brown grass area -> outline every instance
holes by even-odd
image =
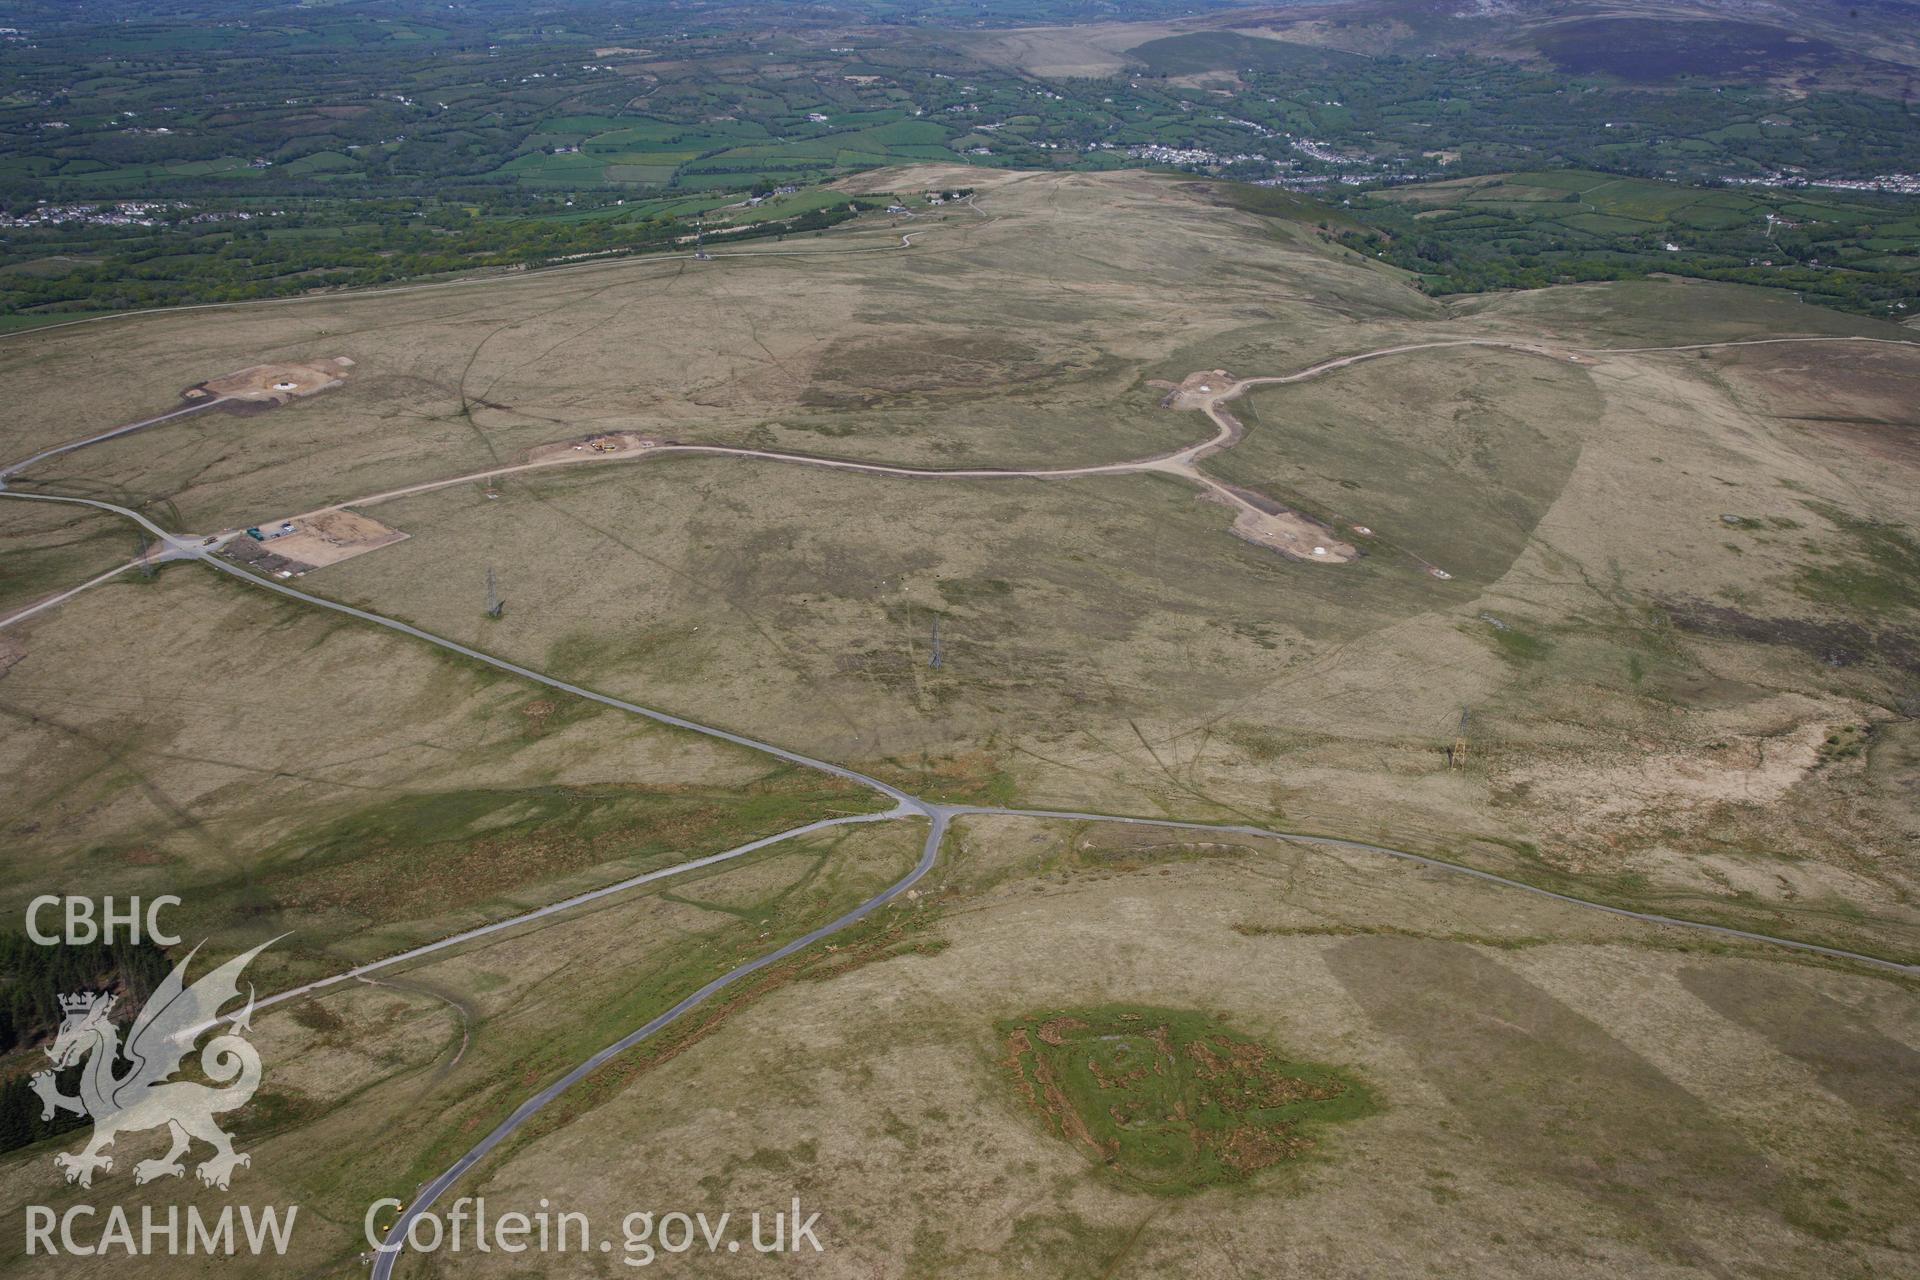
[[[457,791],[634,788],[687,799],[661,811],[682,848],[701,849],[700,821],[735,819],[738,798],[766,775],[765,761],[619,715],[528,696],[528,687],[442,658],[424,646],[280,605],[249,589],[187,566],[125,591],[96,590],[11,632],[26,654],[0,682],[0,751],[18,806],[6,832],[14,857],[0,883],[0,900],[19,903],[59,882],[114,895],[178,894],[189,902],[197,928],[221,938],[260,924],[262,904],[275,893],[313,893],[330,911],[296,921],[301,945],[326,945],[365,927],[344,905],[390,921],[399,901],[426,914],[417,927],[435,937],[471,920],[447,920],[448,901],[471,902],[475,882],[489,892],[538,883],[555,898],[580,888],[569,868],[591,879],[593,859],[622,857],[620,841],[532,850],[496,846],[483,863],[406,860],[415,829],[373,832],[396,858],[367,858],[357,870],[321,871],[299,866],[295,840],[382,805],[399,814],[409,801]],[[389,950],[419,933],[404,927],[347,944]],[[148,637],[129,654],[99,637],[124,632]],[[274,849],[281,860],[269,883],[250,884]],[[420,889],[418,876],[446,887],[446,899]]]
[[[1070,1016],[1063,1016],[1045,1020],[1035,1030],[1035,1034],[1047,1044],[1057,1046],[1064,1044],[1067,1036],[1074,1032],[1086,1030],[1088,1024],[1081,1020]]]
[[[1209,1135],[1206,1139],[1217,1151],[1224,1162],[1240,1173],[1250,1173],[1295,1159],[1314,1146],[1313,1141],[1295,1132],[1291,1125],[1277,1124],[1269,1126],[1244,1126],[1227,1131],[1221,1135]]]
[[[634,803],[633,821],[590,834],[484,836],[422,846],[403,831],[395,831],[346,862],[304,872],[297,862],[274,878],[269,899],[279,911],[377,918],[422,916],[465,907],[507,893],[527,883],[549,881],[622,859],[642,845],[666,852],[725,844],[736,831],[737,797],[701,788],[625,788],[626,797],[602,789],[581,796]]]
[[[1864,1083],[1920,1044],[1913,1004],[1896,982],[1775,960],[1645,948],[1658,931],[1418,870],[1273,847],[1262,862],[1185,863],[1172,878],[1097,870],[1019,880],[947,909],[946,950],[778,991],[581,1122],[521,1149],[478,1187],[494,1199],[576,1187],[581,1206],[623,1203],[695,1184],[733,1205],[772,1200],[793,1172],[773,1154],[801,1152],[830,1240],[821,1273],[850,1279],[938,1255],[941,1275],[996,1277],[1018,1271],[1093,1279],[1139,1230],[1144,1205],[1032,1116],[1049,1112],[1049,1097],[1009,1090],[1008,1062],[1041,1042],[980,1032],[1015,1011],[1079,992],[1212,1009],[1274,1041],[1345,1060],[1377,1087],[1384,1110],[1312,1148],[1282,1125],[1226,1139],[1215,1152],[1247,1171],[1294,1163],[1299,1173],[1261,1179],[1235,1195],[1192,1197],[1161,1208],[1127,1255],[1134,1267],[1213,1280],[1284,1272],[1303,1255],[1345,1260],[1337,1275],[1417,1274],[1434,1255],[1473,1252],[1476,1274],[1519,1279],[1553,1271],[1576,1277],[1672,1269],[1675,1257],[1714,1258],[1732,1269],[1827,1274],[1858,1254],[1900,1265],[1920,1251],[1899,1187],[1920,1156],[1909,1126],[1889,1119],[1895,1095]],[[1552,935],[1561,941],[1519,952],[1430,939],[1399,955],[1365,935],[1375,923],[1426,931]],[[1347,923],[1354,935],[1237,937],[1228,925],[1252,904],[1300,924]],[[1068,825],[970,819],[965,839],[982,842],[1048,828],[1064,843]],[[1792,1030],[1814,1008],[1796,989],[1823,993],[1821,1042],[1847,1046],[1841,1063]],[[1809,1083],[1805,1058],[1860,1098],[1859,1107]],[[644,1139],[644,1162],[621,1155]]]
[[[7,452],[19,454],[162,410],[209,364],[321,367],[338,352],[357,361],[345,388],[300,402],[298,413],[211,417],[88,451],[86,475],[173,497],[187,526],[214,528],[512,462],[583,433],[779,447],[917,464],[1094,462],[1136,457],[1182,442],[1189,428],[1160,414],[1136,381],[1201,337],[1244,327],[1233,307],[1172,315],[1166,297],[1195,291],[1282,313],[1293,340],[1313,345],[1319,317],[1231,263],[1242,250],[1330,282],[1343,310],[1432,311],[1433,304],[1401,289],[1382,296],[1380,269],[1264,236],[1246,216],[1213,208],[1140,174],[1051,176],[944,167],[887,173],[889,185],[946,177],[980,189],[981,212],[962,205],[916,221],[916,248],[896,253],[898,234],[883,225],[835,231],[808,257],[783,257],[744,248],[719,271],[686,274],[676,262],[638,259],[480,284],[477,306],[441,290],[330,296],[279,308],[196,312],[148,320],[137,368],[107,325],[13,338],[0,348],[0,370],[21,406]],[[902,269],[915,273],[915,323],[897,324]],[[1164,244],[1147,232],[1170,215],[1180,234]],[[563,351],[564,377],[535,353]],[[113,380],[91,376],[104,363],[117,370]]]
[[[1316,575],[1230,535],[1233,515],[1162,476],[934,483],[819,473],[732,458],[662,458],[650,467],[561,468],[503,481],[493,502],[462,486],[380,510],[411,539],[329,569],[321,584],[472,643],[885,775],[913,789],[1123,811],[1246,817],[1378,838],[1535,874],[1582,874],[1613,895],[1640,883],[1655,906],[1757,916],[1832,901],[1812,926],[1843,942],[1913,927],[1916,873],[1896,822],[1901,785],[1891,773],[1812,769],[1791,786],[1701,806],[1669,833],[1622,814],[1581,826],[1566,796],[1602,792],[1630,754],[1705,768],[1721,741],[1806,729],[1772,724],[1769,693],[1784,690],[1865,724],[1906,694],[1874,658],[1829,668],[1818,655],[1668,626],[1676,599],[1827,628],[1858,624],[1793,589],[1806,568],[1860,557],[1850,537],[1808,510],[1814,501],[1890,527],[1915,521],[1914,489],[1851,429],[1828,432],[1769,409],[1780,377],[1860,418],[1899,422],[1912,355],[1832,347],[1738,353],[1596,356],[1590,364],[1460,348],[1382,359],[1236,400],[1245,439],[1204,461],[1206,474],[1317,525],[1281,541],[1310,556],[1323,528],[1369,527],[1363,557]],[[978,172],[979,204],[928,221],[914,251],[739,262],[668,285],[662,264],[634,262],[477,287],[478,307],[430,292],[151,320],[153,366],[104,383],[76,372],[111,358],[109,325],[8,339],[0,366],[24,408],[12,430],[67,438],[212,358],[308,360],[342,349],[361,361],[345,391],[243,423],[206,416],[87,451],[88,481],[169,497],[191,527],[512,461],[581,433],[739,442],[914,464],[1064,464],[1134,459],[1194,441],[1198,416],[1160,409],[1166,382],[1221,368],[1256,376],[1422,338],[1499,337],[1555,349],[1874,327],[1717,285],[1595,285],[1438,304],[1330,246],[1144,176]],[[492,623],[474,605],[486,563],[497,563],[515,608]],[[1442,750],[1468,707],[1476,727],[1468,769],[1448,772]],[[929,380],[929,354],[953,344],[968,357],[949,384]],[[899,328],[898,290],[909,279],[920,303],[913,333]],[[809,404],[827,391],[885,394],[886,404]],[[928,668],[927,628],[937,612],[948,657]],[[565,379],[526,352],[565,350]],[[863,177],[909,185],[951,168]],[[876,247],[857,229],[822,246]]]

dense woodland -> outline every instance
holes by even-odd
[[[0,1150],[8,1150],[84,1124],[86,1119],[65,1112],[43,1121],[41,1101],[31,1088],[28,1076],[49,1066],[42,1049],[50,1046],[62,1019],[60,996],[89,990],[118,992],[129,1017],[172,968],[166,954],[150,944],[72,945],[45,946],[34,942],[23,933],[0,930]],[[63,1078],[63,1092],[76,1092],[71,1078]]]
[[[1438,295],[1539,287],[1562,282],[1625,279],[1658,272],[1792,290],[1808,302],[1901,320],[1920,314],[1920,258],[1920,200],[1872,194],[1687,187],[1588,171],[1557,170],[1515,174],[1495,181],[1384,189],[1353,200],[1349,212],[1367,228],[1345,230],[1340,237],[1349,247],[1420,274],[1422,287]]]

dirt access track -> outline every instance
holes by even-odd
[[[693,454],[742,457],[877,475],[935,479],[1062,479],[1156,472],[1177,477],[1200,488],[1199,497],[1234,511],[1233,534],[1303,563],[1346,564],[1359,558],[1361,550],[1335,533],[1335,526],[1287,507],[1266,495],[1222,482],[1198,470],[1197,461],[1238,443],[1246,429],[1223,405],[1253,387],[1294,383],[1313,379],[1360,362],[1411,352],[1460,347],[1491,347],[1591,365],[1594,355],[1503,338],[1451,338],[1431,342],[1407,344],[1327,360],[1292,374],[1238,378],[1220,369],[1197,372],[1177,383],[1161,381],[1148,384],[1167,390],[1161,405],[1171,410],[1204,412],[1216,429],[1207,440],[1167,453],[1133,461],[1049,469],[955,468],[910,467],[728,445],[687,444],[626,431],[587,436],[536,446],[518,463],[351,499],[293,519],[300,520],[445,488],[556,466],[669,454]],[[1366,526],[1342,521],[1353,534],[1410,557],[1435,578],[1446,579],[1449,573],[1405,547],[1394,547]]]
[[[1205,412],[1216,425],[1217,434],[1203,444],[1141,463],[1142,468],[1179,476],[1199,486],[1201,498],[1228,507],[1236,513],[1231,532],[1242,539],[1299,560],[1318,563],[1348,563],[1361,554],[1354,545],[1336,536],[1331,526],[1296,511],[1264,495],[1216,480],[1197,470],[1198,459],[1232,447],[1245,435],[1244,425],[1221,406],[1222,401],[1233,398],[1261,379],[1236,380],[1224,369],[1193,373],[1179,383],[1156,382],[1149,384],[1170,390],[1161,404],[1168,409]]]
[[[342,385],[354,363],[350,358],[342,356],[305,363],[280,363],[256,365],[187,388],[181,395],[188,401],[216,399],[278,405],[297,397],[309,396]]]

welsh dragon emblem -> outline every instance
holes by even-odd
[[[90,1187],[95,1170],[111,1171],[113,1160],[106,1150],[120,1133],[168,1127],[172,1146],[163,1158],[138,1161],[133,1170],[136,1184],[185,1173],[182,1159],[196,1139],[214,1147],[214,1154],[195,1169],[202,1184],[225,1190],[236,1167],[250,1164],[250,1156],[237,1151],[214,1117],[244,1106],[261,1082],[261,1063],[255,1048],[244,1038],[255,1003],[250,985],[245,1008],[225,1016],[220,1011],[238,997],[240,974],[269,941],[237,957],[186,986],[183,977],[197,947],[176,965],[140,1010],[127,1032],[124,1047],[109,1016],[118,996],[90,991],[61,997],[64,1019],[49,1053],[54,1068],[35,1074],[30,1083],[43,1102],[43,1120],[62,1110],[93,1118],[93,1136],[82,1150],[53,1157],[68,1182]],[[213,1084],[170,1080],[203,1034],[219,1031],[200,1051],[199,1067]],[[78,1098],[60,1094],[54,1073],[85,1058]]]

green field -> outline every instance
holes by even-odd
[[[1352,236],[1354,246],[1429,277],[1434,291],[1455,292],[1583,279],[1613,279],[1659,271],[1794,290],[1810,301],[1898,319],[1920,312],[1920,223],[1910,202],[1888,197],[1752,187],[1702,188],[1590,172],[1558,171],[1499,175],[1393,188],[1374,193],[1359,205],[1359,216],[1383,236]]]
[[[1109,1169],[1123,1184],[1162,1194],[1189,1194],[1218,1183],[1243,1181],[1268,1168],[1299,1158],[1315,1147],[1323,1126],[1366,1116],[1374,1107],[1367,1091],[1344,1072],[1287,1061],[1271,1049],[1192,1012],[1110,1006],[1046,1012],[999,1024],[1015,1088],[1054,1133]]]
[[[555,220],[637,199],[748,193],[896,164],[953,159],[1028,172],[1151,166],[1139,149],[1156,144],[1206,153],[1186,168],[1242,181],[1387,183],[1530,170],[1574,171],[1533,190],[1512,182],[1463,213],[1511,222],[1591,181],[1618,180],[1599,196],[1606,213],[1558,208],[1548,220],[1464,245],[1456,235],[1486,228],[1448,224],[1453,252],[1388,251],[1442,292],[1644,273],[1662,248],[1629,240],[1677,233],[1714,260],[1686,263],[1686,273],[1792,288],[1825,303],[1885,316],[1914,303],[1909,261],[1913,209],[1877,210],[1857,240],[1828,230],[1756,243],[1750,200],[1698,184],[1787,173],[1847,179],[1920,170],[1920,133],[1901,104],[1898,65],[1920,66],[1920,48],[1876,13],[1851,13],[1844,36],[1826,15],[1801,15],[1805,46],[1756,21],[1684,55],[1706,61],[1650,93],[1605,69],[1556,70],[1553,59],[1586,48],[1598,27],[1528,15],[1501,28],[1439,13],[1346,15],[1337,40],[1300,17],[1232,30],[1200,15],[1130,24],[1056,0],[1035,9],[929,7],[840,43],[826,10],[796,17],[766,46],[747,10],[619,16],[593,6],[558,25],[508,11],[447,12],[416,21],[330,5],[201,23],[105,0],[119,17],[87,24],[51,17],[11,52],[18,84],[0,99],[0,208],[165,199],[177,207],[148,228],[78,216],[15,229],[0,246],[0,318],[266,298],[645,249],[669,240],[641,227],[595,237],[555,233]],[[339,234],[269,254],[217,216],[242,210]],[[37,279],[4,268],[57,256],[101,258],[103,270]],[[163,270],[187,252],[216,254],[201,270]],[[1758,266],[1775,246],[1791,250],[1794,268]],[[1016,33],[999,26],[1040,22],[1047,13],[1069,24]],[[1172,11],[1162,0],[1125,0],[1128,11]],[[1877,39],[1870,60],[1833,52]],[[1872,199],[1812,197],[1822,208]],[[1759,63],[1715,61],[1730,48]]]

